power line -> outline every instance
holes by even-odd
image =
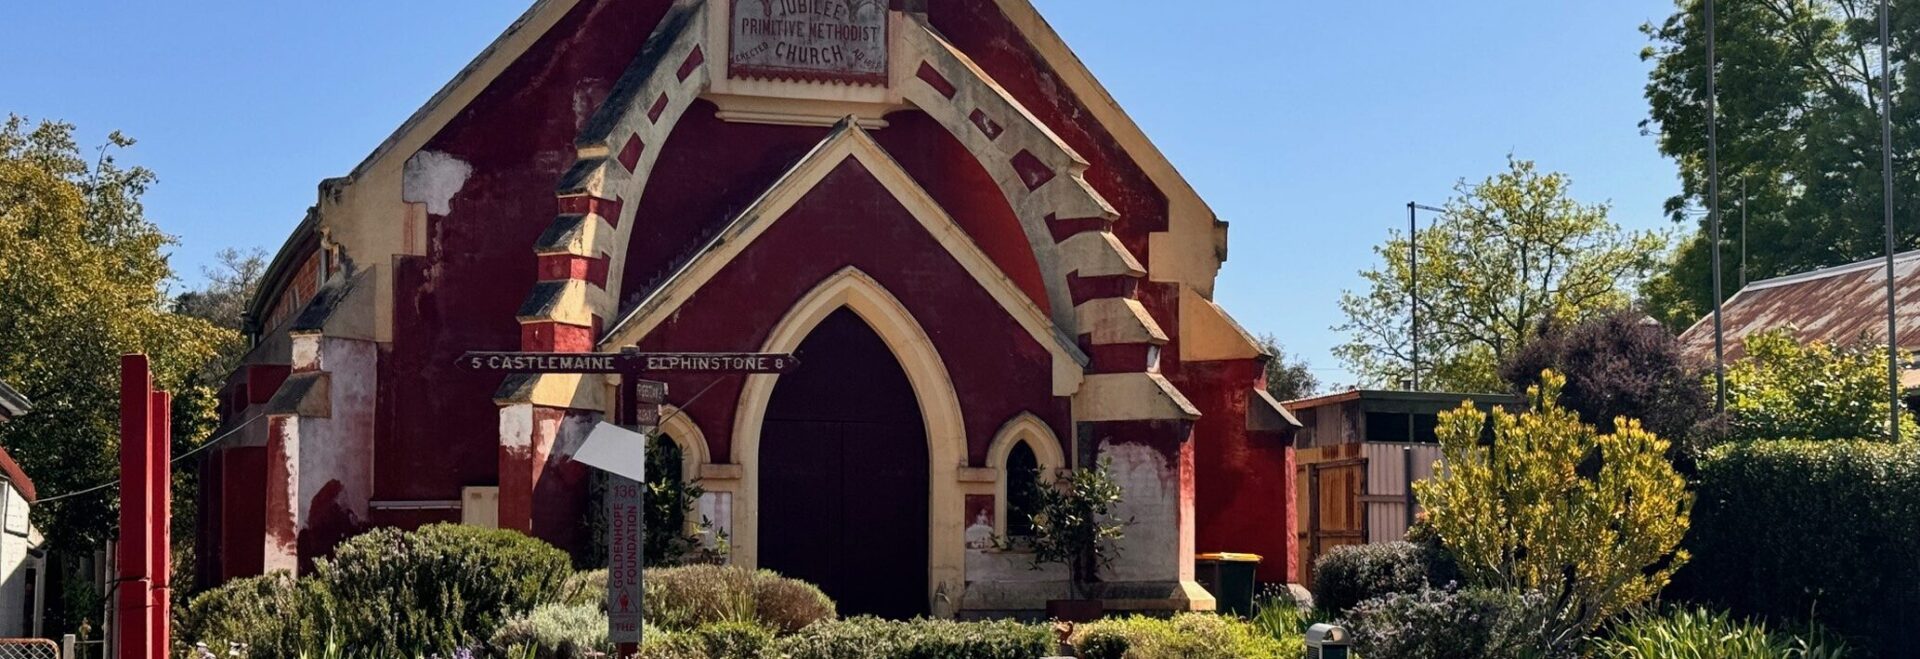
[[[182,461],[209,449],[246,428],[250,424],[242,424],[170,460],[170,466],[176,465]],[[119,480],[112,481],[77,491],[51,497],[38,498],[34,504],[38,505],[83,496],[118,486]]]

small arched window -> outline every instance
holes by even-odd
[[[1037,456],[1027,441],[1022,439],[1012,446],[1005,463],[1006,475],[1007,517],[1005,525],[1008,538],[1031,538],[1035,534],[1031,516],[1037,507],[1036,492],[1040,478],[1040,469]]]
[[[686,512],[692,503],[684,486],[684,449],[672,436],[662,433],[654,437],[648,444],[646,460],[646,481],[649,486],[645,492],[649,499],[657,493],[674,499],[659,506],[649,506],[649,511],[659,510],[667,514],[665,519],[649,519],[649,525],[664,522],[665,526],[655,526],[651,528],[685,528],[688,522]]]

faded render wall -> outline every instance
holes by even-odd
[[[385,501],[457,500],[463,487],[502,484],[498,408],[492,401],[499,379],[474,376],[454,368],[455,357],[467,350],[516,350],[522,335],[515,314],[537,277],[533,245],[555,216],[554,186],[575,157],[574,138],[636,54],[669,2],[662,0],[582,0],[417,152],[397,157],[412,162],[412,186],[404,192],[398,182],[386,193],[395,202],[408,195],[425,226],[418,256],[402,256],[383,266],[393,268],[392,343],[382,347],[374,498]],[[374,524],[416,525],[428,521],[459,521],[459,511],[384,511],[373,513]]]
[[[1197,550],[1200,554],[1224,552],[1258,554],[1264,558],[1256,575],[1261,582],[1282,583],[1291,581],[1298,564],[1293,476],[1294,449],[1290,440],[1276,432],[1248,432],[1244,415],[1256,386],[1264,386],[1264,365],[1255,359],[1182,364],[1181,385],[1192,401],[1208,414],[1195,422]]]

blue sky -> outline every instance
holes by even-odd
[[[1477,2],[1208,0],[1175,3],[1132,0],[1035,0],[1043,12],[1148,133],[1232,227],[1232,256],[1222,275],[1217,298],[1252,332],[1274,334],[1331,385],[1352,382],[1329,351],[1345,339],[1329,328],[1342,320],[1336,302],[1374,259],[1372,247],[1406,222],[1405,202],[1443,203],[1461,177],[1477,180],[1500,170],[1509,152],[1574,176],[1577,198],[1614,204],[1614,221],[1633,228],[1670,228],[1659,207],[1678,187],[1675,170],[1637,126],[1646,115],[1642,25],[1673,13],[1671,0],[1482,0]],[[0,111],[76,122],[89,145],[116,128],[141,141],[124,159],[157,170],[161,181],[148,197],[148,215],[180,240],[172,261],[188,284],[222,247],[277,249],[315,197],[320,179],[345,174],[526,7],[526,0],[346,0],[318,3],[201,0],[189,3],[66,0],[12,3],[0,22]]]

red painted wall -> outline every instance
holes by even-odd
[[[916,110],[888,114],[889,127],[872,135],[966,232],[1009,278],[1042,310],[1051,313],[1051,306],[1039,266],[1019,218],[992,176],[973,154],[945,128],[925,113]]]
[[[222,505],[219,518],[220,529],[221,580],[263,572],[264,554],[266,491],[262,475],[266,473],[266,447],[237,447],[220,452]]]
[[[862,166],[850,161],[842,165],[695,295],[677,314],[640,344],[644,350],[757,350],[791,306],[829,276],[850,265],[859,267],[898,297],[922,325],[945,362],[960,398],[972,465],[984,465],[987,448],[1001,424],[1028,410],[1045,420],[1062,439],[1069,437],[1067,400],[1051,396],[1051,355],[1015,322]],[[715,387],[688,410],[701,425],[713,456],[730,456],[733,414],[742,388],[737,377]],[[711,378],[669,379],[678,402],[710,385]]]
[[[1276,433],[1247,432],[1245,413],[1256,382],[1263,376],[1264,367],[1253,359],[1184,365],[1187,385],[1182,389],[1196,405],[1209,412],[1196,423],[1197,512],[1196,546],[1199,553],[1228,552],[1261,554],[1266,560],[1260,566],[1258,577],[1262,582],[1287,582],[1298,559],[1294,547],[1292,450],[1290,442]]]
[[[454,358],[468,349],[517,350],[522,336],[515,312],[537,279],[533,243],[557,215],[553,187],[574,160],[576,135],[632,60],[670,2],[665,0],[586,0],[575,8],[424,148],[460,158],[474,169],[464,189],[451,200],[449,215],[428,217],[428,255],[396,262],[394,340],[381,356],[376,450],[375,500],[457,500],[461,486],[495,485],[498,475],[498,410],[491,400],[500,381],[456,370]],[[383,515],[381,519],[409,521],[414,516]]]

